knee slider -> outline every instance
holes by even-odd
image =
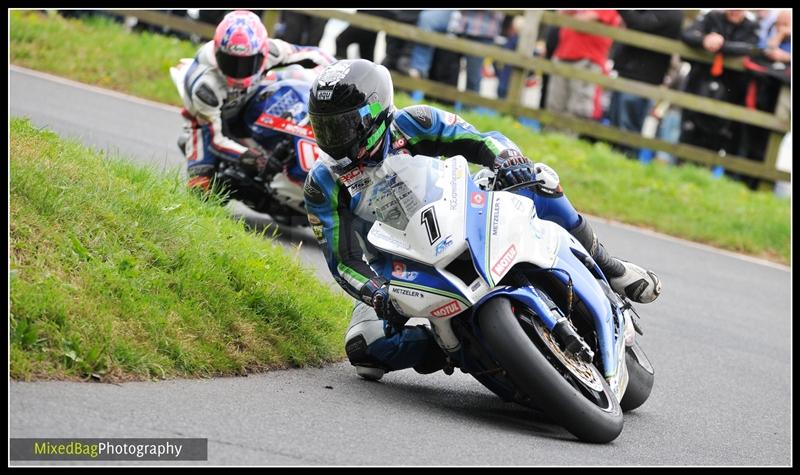
[[[385,338],[384,327],[383,321],[379,319],[371,307],[360,302],[354,309],[352,314],[351,321],[345,336],[345,351],[352,365],[371,366],[380,366],[377,360],[369,355],[367,349],[370,345],[381,338]]]

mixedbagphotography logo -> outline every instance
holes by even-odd
[[[10,460],[115,460],[207,460],[207,439],[203,438],[137,439],[110,439],[94,438],[78,439],[56,438],[10,438]]]

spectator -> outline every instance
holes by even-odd
[[[763,57],[746,58],[744,62],[745,68],[750,72],[751,77],[745,98],[745,105],[749,108],[771,113],[775,112],[781,87],[790,83],[789,65],[791,46],[790,42],[791,34],[791,12],[786,9],[776,14],[776,19],[768,30],[768,36],[763,53]],[[737,154],[753,160],[763,161],[770,133],[770,130],[753,125],[741,124],[741,140]],[[758,185],[758,180],[754,178],[744,178],[745,183],[754,190]]]
[[[336,38],[336,53],[335,55],[337,59],[347,59],[347,50],[350,45],[354,43],[358,45],[359,49],[359,57],[373,62],[374,54],[374,50],[377,37],[377,32],[364,29],[349,24]],[[357,13],[376,16],[380,16],[379,11],[373,10],[357,10]]]
[[[432,62],[432,66],[429,72],[429,79],[433,81],[440,82],[455,88],[457,87],[460,73],[460,62],[461,54],[450,50],[439,48],[435,48]],[[454,102],[450,100],[436,97],[436,101],[444,105],[455,106]]]
[[[494,11],[460,10],[458,15],[454,15],[454,23],[453,32],[462,37],[470,40],[486,44],[493,44],[499,35],[504,16],[502,13]],[[480,92],[481,73],[484,57],[466,55],[467,67],[467,90],[478,93]]]
[[[386,35],[386,55],[381,64],[391,71],[397,71],[403,74],[408,74],[410,66],[411,51],[414,45],[412,41],[394,36]],[[420,10],[380,10],[375,12],[376,16],[382,17],[391,20],[412,25],[416,25],[420,15]]]
[[[506,37],[506,41],[502,48],[513,50],[516,50],[519,38],[519,31],[524,21],[524,17],[516,16],[509,22],[505,22],[508,24],[504,31],[504,36]],[[497,74],[498,82],[497,94],[499,98],[503,99],[507,97],[508,91],[508,87],[512,71],[512,67],[508,65],[503,65],[503,67],[499,69],[499,73]]]
[[[656,85],[662,84],[670,65],[671,56],[627,44],[620,44],[614,56],[614,65],[619,77]],[[679,10],[619,10],[619,14],[627,28],[678,40],[681,32],[683,13]],[[611,125],[628,131],[641,132],[643,123],[652,106],[650,99],[619,91],[613,91],[610,104],[609,116]],[[635,156],[635,150],[626,146],[619,146],[621,150],[629,156]]]
[[[712,11],[700,17],[687,29],[683,32],[681,37],[684,42],[691,46],[704,49],[712,53],[727,56],[747,56],[758,44],[757,23],[746,18],[745,10]],[[681,142],[723,152],[736,153],[740,145],[740,127],[731,120],[686,109],[682,112]],[[693,62],[687,81],[686,92],[739,105],[745,105],[745,96],[749,79],[747,73],[728,69],[717,70],[707,63]]]
[[[303,14],[289,11],[281,11],[281,21],[283,24],[283,29],[280,34],[276,37],[292,44],[314,46],[318,46],[323,35],[328,19]]]
[[[774,23],[769,30],[769,37],[766,43],[765,54],[772,61],[790,64],[791,58],[791,11],[787,10],[782,10],[778,13]]]
[[[548,60],[552,59],[554,53],[557,48],[560,35],[560,27],[553,25],[546,25],[546,29],[543,35],[545,43],[544,58]],[[542,74],[542,83],[540,97],[540,103],[542,108],[546,104],[550,75],[548,74]]]
[[[758,35],[759,41],[757,46],[761,49],[765,49],[770,29],[773,25],[777,17],[777,10],[765,9],[755,11],[757,17],[758,27]]]
[[[599,86],[579,80],[552,75],[549,80],[546,108],[555,113],[568,113],[580,117],[598,120],[602,117],[601,90]],[[606,64],[612,40],[609,38],[576,31],[570,28],[560,27],[558,46],[553,54],[553,61],[557,63],[566,63],[575,67],[608,74]],[[616,10],[567,10],[562,12],[584,21],[596,21],[612,26],[619,26],[620,18]]]
[[[435,50],[434,46],[423,44],[414,44],[412,51],[410,63],[409,75],[415,78],[429,78]],[[446,33],[454,10],[423,10],[420,14],[416,27],[426,31],[432,31],[440,33]],[[458,62],[452,65],[458,71]]]
[[[659,119],[659,124],[657,133],[657,137],[667,142],[676,144],[680,142],[681,128],[681,116],[682,112],[681,108],[665,102],[659,102],[654,109],[655,116]],[[689,62],[682,62],[677,54],[673,54],[670,67],[665,77],[664,85],[670,89],[684,91],[686,82],[690,68]],[[674,156],[664,151],[658,151],[656,154],[656,159],[669,164],[674,165],[678,163],[678,159]]]
[[[427,45],[415,44],[412,49],[410,64],[409,75],[416,78],[423,78],[443,83],[457,88],[460,71],[460,53]],[[454,12],[450,10],[422,10],[417,25],[421,29],[443,33],[447,32]],[[437,97],[438,102],[445,105],[454,106],[455,102]]]
[[[357,43],[359,47],[359,54],[362,59],[374,61],[374,50],[377,37],[377,32],[363,29],[350,25],[336,38],[336,58],[341,59],[347,59],[347,49],[350,44]],[[408,74],[411,52],[413,43],[402,38],[386,35],[386,54],[381,64],[391,70],[399,71],[404,74]],[[404,23],[416,25],[419,17],[419,11],[411,10],[358,10],[357,13],[370,15]]]

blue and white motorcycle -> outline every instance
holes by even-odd
[[[320,154],[309,120],[307,105],[311,83],[317,72],[296,65],[267,73],[264,83],[255,92],[246,105],[243,114],[244,137],[236,139],[248,147],[260,148],[265,155],[275,157],[285,165],[282,173],[268,173],[261,162],[256,169],[242,167],[238,161],[227,161],[221,160],[216,171],[216,179],[230,187],[230,197],[243,203],[256,212],[269,214],[278,223],[294,225],[307,225],[307,215],[304,205],[303,186],[308,172]],[[182,98],[184,93],[184,76],[191,59],[183,59],[179,65],[170,69],[171,77]]]
[[[518,185],[519,193],[488,191],[491,171],[481,172],[472,177],[465,159],[460,156],[444,160],[422,156],[394,155],[372,171],[372,183],[364,192],[361,202],[376,219],[368,234],[369,245],[377,251],[377,271],[390,281],[390,295],[395,306],[405,317],[429,319],[436,341],[448,356],[448,375],[455,366],[468,373],[506,401],[514,401],[543,412],[583,441],[608,442],[619,436],[623,426],[623,411],[639,407],[650,395],[655,371],[636,341],[638,318],[630,303],[611,289],[604,275],[583,246],[559,225],[539,218],[529,194],[536,181]]]

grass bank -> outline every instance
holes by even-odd
[[[349,318],[350,299],[332,291],[271,240],[245,230],[243,223],[231,220],[226,211],[213,202],[201,202],[188,191],[176,173],[167,177],[64,140],[52,132],[34,129],[27,120],[10,119],[10,174],[10,373],[14,379],[83,379],[91,377],[113,381],[133,379],[235,375],[281,367],[316,365],[343,358],[342,338]]]
[[[580,211],[648,228],[672,235],[789,264],[790,257],[790,202],[767,192],[751,192],[742,185],[725,178],[715,180],[706,169],[690,165],[676,168],[657,163],[647,166],[626,159],[603,143],[592,144],[556,133],[534,133],[507,116],[492,117],[465,112],[462,116],[481,130],[499,130],[516,142],[532,160],[546,162],[558,172],[570,200]],[[168,70],[179,58],[193,56],[197,47],[188,42],[153,34],[127,34],[121,25],[102,19],[78,21],[28,12],[12,11],[10,24],[11,62],[17,64],[175,105],[180,103],[168,76]],[[412,103],[408,97],[398,93],[397,102],[401,107]]]

